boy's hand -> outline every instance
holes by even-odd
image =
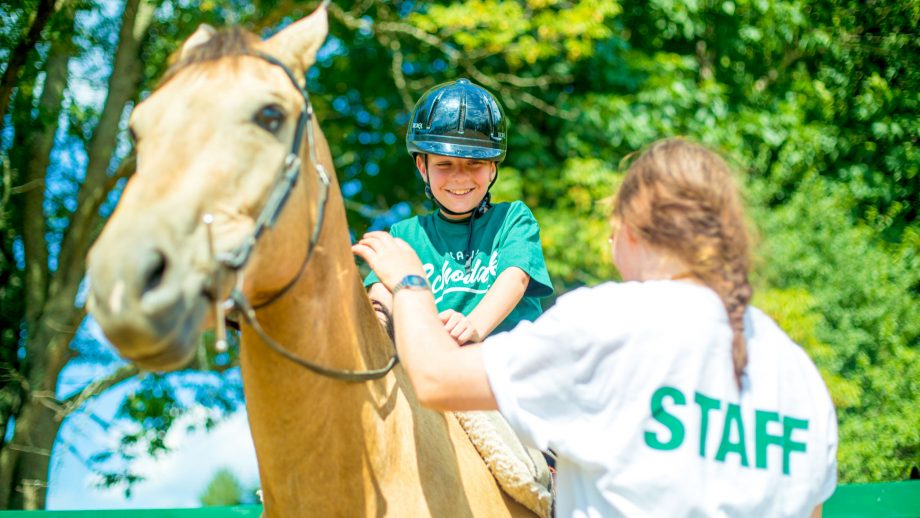
[[[479,342],[482,340],[478,332],[466,316],[451,309],[440,312],[439,316],[445,328],[458,345],[462,345],[472,342]]]
[[[420,260],[414,251],[405,241],[392,237],[388,232],[376,231],[367,233],[352,248],[353,253],[363,258],[374,271],[382,283],[392,292],[395,286],[407,275],[414,274],[426,277]]]

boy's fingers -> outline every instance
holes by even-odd
[[[458,333],[457,340],[461,345],[470,341],[470,337],[472,336],[473,332],[472,328],[467,325],[462,327],[462,332]]]
[[[448,323],[449,329],[455,329],[462,320],[463,316],[457,312],[453,312],[450,318]]]
[[[458,322],[450,332],[450,336],[454,337],[455,340],[460,340],[460,336],[466,331],[466,327],[464,326],[462,321]]]

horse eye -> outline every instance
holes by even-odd
[[[279,105],[271,104],[262,107],[253,117],[253,121],[260,127],[271,133],[276,133],[283,123],[285,114],[283,110]]]

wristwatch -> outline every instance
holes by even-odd
[[[428,281],[420,275],[410,274],[402,278],[394,287],[392,293],[394,295],[403,289],[416,290],[428,290],[430,289]]]

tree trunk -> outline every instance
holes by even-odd
[[[26,307],[25,316],[27,329],[33,328],[43,306],[48,286],[48,244],[46,238],[47,228],[43,210],[46,172],[50,161],[68,76],[68,63],[75,49],[69,39],[57,39],[52,44],[45,66],[46,75],[36,117],[32,122],[24,139],[25,144],[20,152],[25,155],[18,161],[23,190],[18,198],[20,212],[23,216],[21,231],[25,256]],[[71,29],[67,34],[72,32],[74,13],[72,8],[63,10],[61,24],[67,23]]]
[[[36,399],[30,399],[22,408],[15,426],[14,439],[0,454],[0,465],[2,469],[0,476],[0,487],[6,493],[4,501],[0,501],[0,508],[11,509],[38,510],[44,509],[51,449],[60,426],[61,421],[55,417],[54,411]]]

